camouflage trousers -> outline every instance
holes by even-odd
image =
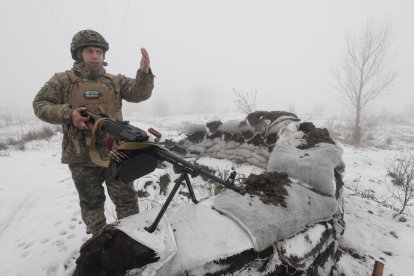
[[[104,213],[105,195],[103,184],[105,182],[109,196],[116,207],[117,218],[120,219],[135,214],[139,212],[137,199],[138,200],[137,192],[133,189],[133,182],[128,183],[124,183],[116,180],[111,177],[108,170],[104,168],[85,166],[77,164],[69,164],[73,180],[77,189],[80,201],[81,213],[82,218],[87,227],[87,233],[97,234],[106,224],[106,218]]]

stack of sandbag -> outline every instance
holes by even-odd
[[[289,176],[297,179],[306,184],[319,193],[332,197],[336,195],[337,187],[337,182],[335,178],[335,169],[343,168],[342,156],[343,150],[338,146],[326,134],[326,139],[319,143],[311,144],[315,136],[310,136],[319,129],[314,128],[306,133],[306,134],[299,130],[300,125],[295,122],[280,130],[279,133],[279,138],[270,156],[267,166],[267,171],[282,171],[288,173]],[[302,136],[304,139],[297,139]]]
[[[218,121],[214,121],[203,124],[191,124],[186,126],[185,130],[186,139],[179,142],[179,147],[174,143],[165,142],[167,146],[170,145],[171,149],[187,157],[200,156],[208,156],[220,159],[225,159],[234,161],[238,163],[248,163],[265,169],[271,152],[277,140],[279,129],[293,121],[299,121],[296,115],[287,112],[279,111],[258,111],[248,115],[243,121],[235,120],[231,120],[224,122]]]

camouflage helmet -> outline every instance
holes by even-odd
[[[73,38],[72,39],[71,46],[70,48],[72,57],[75,61],[79,61],[81,59],[81,55],[79,55],[83,48],[90,46],[101,48],[104,52],[104,53],[109,49],[109,45],[102,35],[97,32],[93,30],[87,29],[89,30],[83,30],[75,34]]]

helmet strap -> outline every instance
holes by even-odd
[[[78,48],[76,51],[77,62],[78,61],[83,61],[83,57],[82,54],[83,48]]]

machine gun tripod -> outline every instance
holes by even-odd
[[[151,233],[154,232],[159,222],[166,211],[171,201],[175,195],[183,181],[185,181],[190,194],[191,200],[196,204],[198,203],[191,183],[189,175],[191,175],[191,177],[195,177],[201,174],[210,178],[214,180],[239,193],[244,194],[245,192],[244,190],[238,187],[234,186],[234,181],[236,174],[234,170],[229,177],[225,182],[221,179],[200,168],[198,168],[193,165],[185,160],[179,159],[174,155],[167,151],[156,151],[155,155],[161,160],[163,160],[173,164],[175,173],[181,173],[179,178],[175,180],[175,184],[172,190],[168,196],[165,202],[153,223],[148,227],[144,229]]]

